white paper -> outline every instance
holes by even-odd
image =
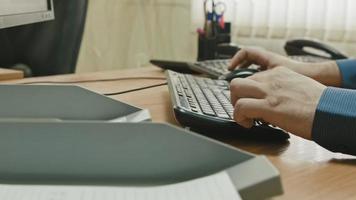
[[[0,185],[0,199],[3,200],[179,200],[237,200],[241,199],[234,187],[227,173],[222,171],[221,173],[187,182],[164,186],[152,187],[125,187],[93,186],[39,186],[11,185]]]
[[[47,11],[48,7],[47,6],[47,0],[0,0],[0,16],[3,15],[12,15],[16,14],[29,13],[43,11]]]
[[[139,122],[149,121],[151,120],[151,116],[149,110],[145,109],[142,110],[122,117],[120,117],[110,120],[110,122],[117,123],[131,122],[129,123]]]

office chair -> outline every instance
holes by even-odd
[[[55,20],[47,22],[22,26],[8,29],[0,30],[0,67],[20,69],[24,71],[26,76],[39,76],[74,73],[81,44],[84,29],[87,10],[88,0],[54,0]]]

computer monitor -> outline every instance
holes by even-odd
[[[54,19],[53,0],[0,0],[0,29],[5,28],[28,24],[46,21]]]

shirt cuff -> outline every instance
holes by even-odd
[[[339,68],[342,78],[342,87],[345,88],[350,88],[355,89],[356,87],[356,60],[354,59],[347,59],[345,60],[340,60],[336,61],[337,64]]]
[[[313,124],[312,135],[312,139],[317,143],[330,151],[343,153],[356,155],[356,91],[346,89],[342,89],[338,88],[328,87],[324,92],[321,98],[317,107]]]

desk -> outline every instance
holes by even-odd
[[[257,154],[261,154],[266,155],[269,159],[280,171],[285,192],[284,196],[276,197],[275,199],[356,199],[356,157],[340,154],[331,153],[312,142],[294,136],[293,135],[287,144],[280,144],[260,143],[252,141],[245,141],[235,140],[223,141],[241,149]],[[176,124],[172,110],[167,86],[159,87],[111,97],[140,107],[149,109],[155,122],[166,122]],[[162,70],[151,67],[141,69],[93,73],[73,75],[68,75],[26,79],[15,82],[42,81],[74,81],[135,76],[147,76],[164,77]],[[166,82],[163,80],[127,80],[120,81],[89,83],[77,84],[99,93],[108,93],[121,91]]]
[[[23,72],[18,70],[14,70],[8,69],[0,68],[0,81],[9,80],[18,79],[22,79],[24,76]]]

